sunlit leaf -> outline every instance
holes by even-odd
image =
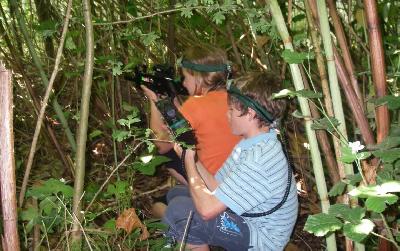
[[[374,223],[371,220],[367,219],[362,219],[358,224],[348,223],[346,223],[343,227],[343,231],[344,235],[353,240],[353,241],[360,242],[366,238],[372,231],[374,227]]]
[[[325,236],[327,233],[335,231],[341,228],[343,224],[340,220],[333,216],[328,214],[320,213],[321,214],[311,215],[309,216],[304,227],[304,230],[317,236]]]
[[[365,209],[360,207],[351,208],[347,205],[343,204],[333,204],[329,209],[329,213],[330,215],[344,219],[346,221],[356,223],[354,222],[359,222],[365,215]]]

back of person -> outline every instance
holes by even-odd
[[[234,210],[239,213],[243,208],[249,209],[253,212],[266,212],[281,202],[288,185],[288,173],[290,170],[280,143],[275,132],[271,132],[257,136],[249,140],[243,140],[234,149],[235,154],[231,156],[217,174],[216,178],[223,182],[219,189],[218,193],[228,194],[232,198],[242,207]],[[244,217],[249,227],[251,234],[250,245],[254,247],[250,250],[282,250],[289,240],[294,225],[296,221],[298,210],[298,206],[297,193],[293,176],[292,175],[289,194],[284,204],[276,211],[268,215],[260,217]],[[240,172],[240,175],[235,176],[241,178],[233,180],[229,178]]]
[[[228,108],[227,101],[227,92],[222,90],[220,91],[212,91],[203,96],[194,96],[189,98],[183,105],[180,110],[184,117],[188,120],[195,132],[198,143],[196,147],[199,159],[209,172],[214,175],[222,165],[229,155],[235,145],[239,142],[240,138],[232,134],[226,116]]]

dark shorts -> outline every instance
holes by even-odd
[[[181,186],[171,189],[167,196],[168,206],[163,222],[170,226],[166,236],[173,238],[180,243],[182,241],[190,212],[193,212],[186,235],[186,243],[194,245],[203,245],[205,244],[222,247],[228,251],[238,251],[247,250],[249,246],[249,240],[250,236],[247,224],[242,217],[231,212],[224,211],[213,219],[208,221],[203,220],[196,210],[192,198],[191,198],[187,187]]]

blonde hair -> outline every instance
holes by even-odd
[[[208,46],[194,46],[187,49],[183,54],[183,60],[186,60],[196,64],[205,65],[218,65],[227,64],[227,56],[225,51],[221,49]],[[228,72],[224,71],[212,72],[202,72],[193,70],[188,68],[184,68],[189,74],[195,77],[201,87],[209,91],[223,89],[225,88],[228,75]]]

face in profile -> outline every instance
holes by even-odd
[[[191,94],[191,96],[195,95],[198,90],[197,89],[197,81],[195,76],[190,74],[187,70],[183,68],[182,71],[183,76],[184,78],[183,85],[187,90],[190,96]]]

